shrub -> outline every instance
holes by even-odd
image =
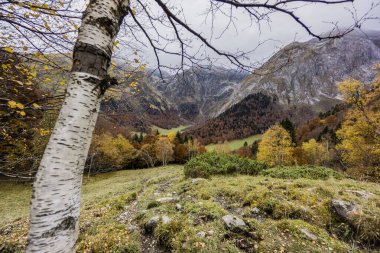
[[[320,179],[325,180],[331,177],[338,179],[342,179],[343,177],[341,174],[329,168],[317,166],[279,166],[266,170],[261,171],[259,174],[263,176],[267,176],[275,178],[294,179],[301,178],[316,179]]]
[[[261,171],[267,169],[268,166],[263,162],[252,160],[245,158],[239,157],[235,155],[222,154],[212,153],[206,153],[199,156],[195,157],[188,161],[184,168],[184,172],[186,177],[190,177],[195,178],[199,177],[206,178],[216,174],[223,175],[232,174],[236,173],[250,175],[257,175]]]

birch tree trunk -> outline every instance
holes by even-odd
[[[127,12],[129,0],[90,0],[82,19],[82,24],[79,30],[78,37],[73,54],[73,65],[64,103],[40,164],[33,190],[33,194],[31,203],[29,231],[26,252],[52,253],[65,252],[74,252],[79,229],[80,197],[83,170],[91,141],[93,131],[99,110],[100,100],[98,84],[106,77],[111,58],[113,45],[123,19]]]

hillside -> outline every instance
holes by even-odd
[[[196,125],[189,133],[203,139],[203,143],[215,143],[220,141],[244,138],[254,134],[259,134],[273,124],[287,118],[297,125],[303,125],[316,117],[320,113],[324,113],[343,102],[338,93],[337,84],[341,81],[351,78],[359,80],[366,85],[375,78],[376,73],[373,69],[373,64],[380,60],[380,49],[378,43],[379,33],[373,32],[367,37],[362,34],[354,33],[340,39],[320,41],[314,39],[306,42],[294,42],[280,50],[261,67],[243,80],[235,87],[234,91],[219,109],[219,115],[201,124]],[[267,97],[267,103],[262,104],[260,97]]]
[[[337,83],[346,79],[351,78],[357,79],[364,83],[368,83],[374,79],[375,74],[371,69],[373,64],[380,60],[380,50],[378,42],[379,32],[373,32],[365,35],[360,32],[355,32],[339,39],[319,41],[315,39],[305,42],[294,42],[286,46],[280,50],[264,64],[252,74],[243,80],[239,86],[231,96],[231,99],[221,108],[220,112],[224,111],[232,105],[238,103],[250,94],[261,92],[268,95],[276,97],[279,103],[285,106],[312,106],[313,109],[319,112],[328,110],[334,105],[339,102],[339,98],[337,88]]]
[[[272,125],[276,123],[284,117],[286,117],[286,115],[278,103],[269,96],[260,93],[247,96],[243,101],[237,105],[235,105],[230,108],[217,117],[209,120],[204,123],[194,127],[187,132],[199,139],[205,144],[212,143],[216,143],[220,141],[228,140],[241,139],[253,135],[262,133]]]
[[[348,179],[313,180],[309,179],[281,179],[259,176],[214,176],[209,179],[184,179],[183,166],[170,166],[151,169],[133,171],[123,171],[99,175],[84,179],[82,198],[80,233],[77,252],[267,252],[372,252],[356,242],[349,241],[352,236],[351,222],[360,219],[360,238],[376,238],[379,209],[375,207],[380,204],[380,188],[378,184],[360,182]],[[21,250],[26,243],[27,216],[31,189],[30,184],[19,184],[0,182],[0,196],[8,205],[0,205],[0,252],[11,252]],[[357,210],[350,213],[345,221],[334,212],[333,203],[346,201]]]
[[[200,122],[212,118],[216,116],[220,107],[224,105],[229,99],[234,90],[247,75],[246,73],[239,72],[231,69],[227,69],[219,67],[213,67],[209,68],[192,68],[173,76],[166,77],[164,82],[158,80],[154,83],[153,83],[166,99],[174,105],[178,112],[180,117],[191,122]]]

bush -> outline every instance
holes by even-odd
[[[275,178],[292,179],[302,178],[315,179],[320,179],[325,180],[331,177],[338,179],[342,179],[343,177],[341,174],[329,168],[317,166],[279,166],[266,170],[261,171],[259,174],[263,176],[267,176]]]
[[[257,175],[261,171],[267,169],[268,167],[265,163],[240,157],[234,155],[211,153],[206,153],[199,156],[193,158],[187,162],[184,168],[184,172],[186,177],[198,178],[198,177],[207,178],[211,176],[216,174],[223,175],[232,174],[236,173],[250,175]]]

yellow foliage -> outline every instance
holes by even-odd
[[[307,142],[302,143],[302,151],[303,157],[306,161],[308,164],[317,165],[323,165],[323,163],[329,160],[330,160],[330,154],[327,141],[326,143],[320,143],[315,140],[316,139],[312,139]]]
[[[379,131],[380,127],[380,80],[379,75],[372,84],[370,89],[366,91],[358,86],[357,82],[349,84],[348,80],[343,86],[344,89],[340,89],[348,99],[345,101],[359,101],[355,98],[359,97],[357,92],[352,92],[354,89],[359,90],[360,98],[359,103],[354,102],[354,107],[347,113],[341,129],[337,131],[337,135],[341,142],[336,148],[340,151],[343,162],[353,169],[360,171],[365,171],[366,176],[380,179],[380,135]],[[350,94],[353,95],[351,99],[349,98]]]
[[[5,50],[6,51],[10,53],[13,53],[13,49],[9,47],[6,47],[4,48]]]
[[[171,132],[167,135],[171,143],[172,142],[173,143],[176,137],[176,133],[172,132]]]
[[[108,133],[105,133],[98,136],[95,136],[93,144],[95,147],[95,151],[92,152],[101,156],[98,163],[103,163],[104,165],[111,166],[117,168],[121,168],[127,166],[130,162],[136,158],[137,154],[137,150],[131,145],[129,141],[120,134],[115,137]]]
[[[167,165],[168,162],[173,160],[173,153],[174,155],[173,145],[170,141],[169,138],[161,137],[157,140],[156,145],[156,156],[159,161],[161,161],[164,166]]]
[[[291,138],[289,134],[285,129],[278,125],[273,126],[265,132],[261,141],[259,145],[257,157],[258,160],[264,161],[271,165],[289,165],[293,163],[293,153],[294,149],[293,147]]]

